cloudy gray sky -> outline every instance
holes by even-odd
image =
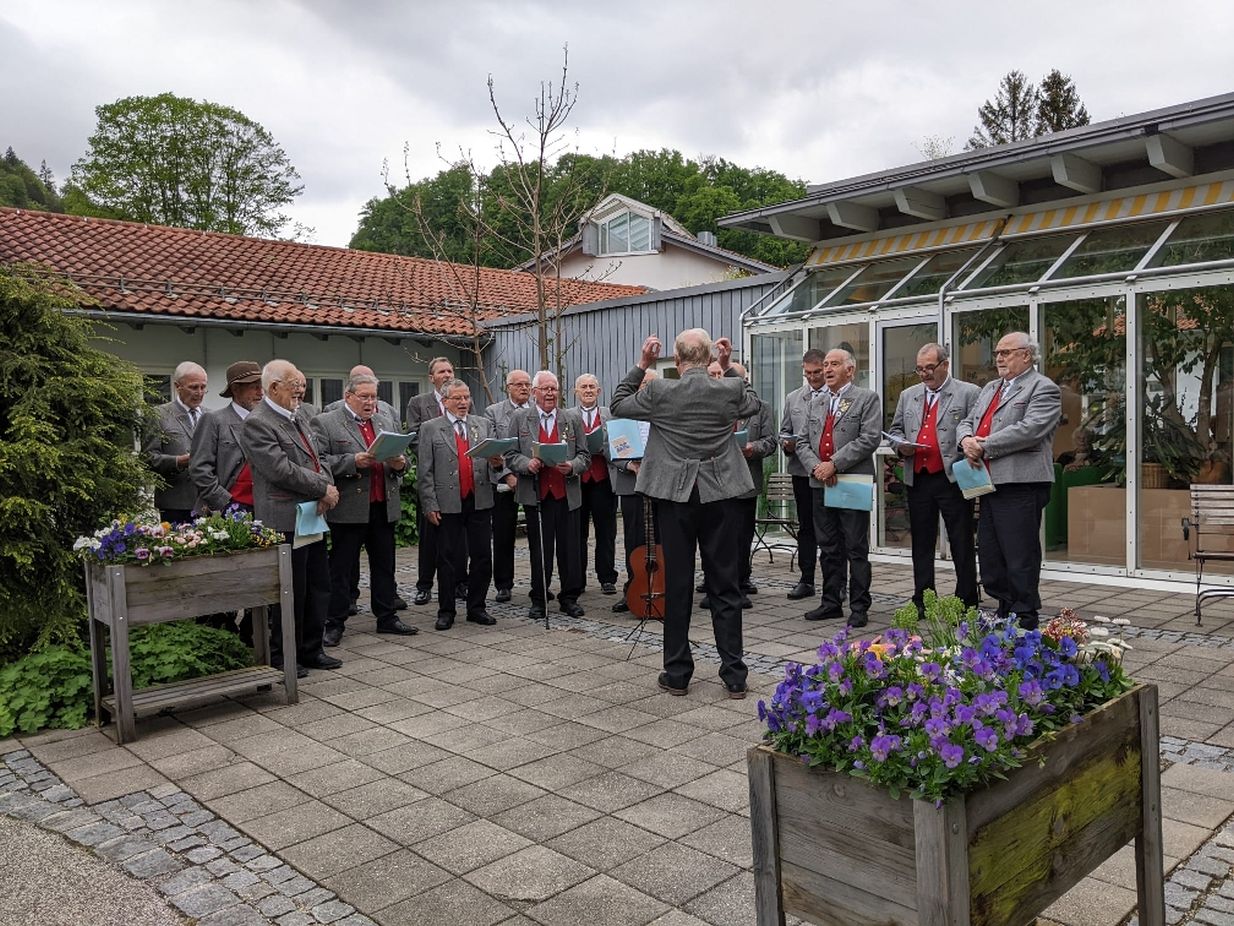
[[[1038,79],[1054,66],[1071,75],[1095,122],[1234,90],[1234,5],[1227,0],[1176,0],[1168,4],[1129,0],[1036,0],[1030,3],[993,3],[988,0],[815,0],[811,2],[630,0],[620,3],[314,0],[3,0],[0,11],[0,148],[10,145],[34,168],[43,159],[62,180],[95,126],[94,106],[126,96],[169,92],[233,106],[268,128],[302,174],[305,190],[291,211],[323,244],[346,245],[364,201],[383,192],[381,165],[386,158],[401,176],[405,142],[414,178],[440,170],[437,147],[450,154],[467,149],[483,167],[495,162],[486,80],[492,74],[500,104],[510,117],[529,115],[541,80],[559,80],[562,45],[569,44],[571,81],[580,85],[568,144],[586,153],[622,155],[641,148],[674,147],[690,157],[712,154],[818,184],[921,159],[917,148],[926,136],[950,137],[959,151],[974,125],[976,109],[1012,67]]]

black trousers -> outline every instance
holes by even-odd
[[[713,631],[721,660],[720,677],[728,685],[745,685],[748,670],[743,660],[741,595],[738,585],[739,561],[742,554],[738,547],[739,507],[731,498],[702,504],[696,487],[687,502],[656,500],[656,516],[661,533],[665,563],[664,668],[671,686],[684,687],[692,677],[694,666],[688,636],[692,612],[695,582],[695,552],[699,552],[710,600]]]
[[[631,553],[646,543],[645,516],[645,496],[639,493],[619,496],[623,523],[623,540],[626,552],[626,561],[627,573],[624,585],[628,589],[632,567]],[[653,543],[661,543],[661,534],[658,520],[653,516],[652,520],[653,536]]]
[[[417,575],[416,588],[420,591],[431,591],[433,586],[437,561],[437,528],[425,518],[423,512],[418,510],[417,517],[418,546],[417,559]]]
[[[597,579],[602,583],[615,583],[618,577],[615,562],[616,516],[617,504],[610,480],[606,478],[598,482],[581,482],[582,502],[579,512],[580,531],[579,540],[581,574],[586,581],[590,523],[594,521],[596,534],[595,545],[595,568]]]
[[[514,491],[495,493],[491,519],[493,584],[498,591],[512,589],[514,584],[514,552],[516,536],[518,509]]]
[[[331,524],[332,547],[329,556],[330,594],[326,625],[342,627],[346,622],[351,601],[351,581],[358,573],[361,547],[367,551],[369,568],[372,609],[379,625],[393,623],[397,616],[394,605],[397,592],[395,580],[395,525],[388,521],[386,501],[370,503],[368,524]]]
[[[934,474],[919,472],[913,473],[913,484],[907,487],[907,494],[915,587],[913,601],[921,608],[925,589],[937,590],[935,582],[935,555],[940,514],[944,522],[956,575],[955,595],[969,606],[976,606],[979,600],[976,573],[973,508],[973,502],[964,498],[959,488],[942,471]]]
[[[981,581],[986,593],[998,601],[999,615],[1017,614],[1022,626],[1031,629],[1037,626],[1040,604],[1039,587],[1042,558],[1040,535],[1042,513],[1049,499],[1050,483],[1046,482],[998,484],[995,492],[981,497],[978,529]]]
[[[869,512],[823,506],[823,489],[816,489],[813,493],[814,526],[819,550],[823,582],[820,606],[837,615],[842,614],[842,600],[847,580],[851,615],[867,615],[871,602],[870,588],[871,572],[869,560]]]
[[[752,559],[751,550],[755,533],[755,524],[757,512],[758,497],[742,498],[733,501],[739,507],[740,521],[739,525],[740,535],[738,541],[741,554],[739,583],[743,585],[751,582],[752,568]]]
[[[191,509],[159,509],[159,516],[162,521],[174,524],[189,522],[193,521],[193,517]]]
[[[439,614],[452,616],[456,613],[455,598],[455,587],[466,575],[467,589],[466,611],[469,616],[485,612],[486,598],[492,578],[493,564],[491,553],[492,536],[491,509],[476,510],[474,496],[463,500],[461,513],[455,514],[443,513],[438,528],[438,588]]]
[[[818,549],[813,514],[813,500],[815,492],[811,489],[808,476],[793,475],[792,480],[796,511],[798,515],[798,532],[797,536],[798,554],[798,565],[801,581],[806,584],[813,585],[818,557]]]
[[[292,550],[293,607],[296,638],[295,642],[298,662],[313,661],[323,655],[322,638],[331,590],[327,542],[323,540]],[[272,664],[282,665],[284,648],[280,606],[269,608],[271,655]],[[290,545],[293,541],[295,532],[286,532],[284,540]]]
[[[524,506],[528,537],[531,566],[531,602],[542,607],[546,601],[546,583],[551,583],[553,563],[555,553],[560,585],[559,604],[564,605],[576,602],[582,590],[582,569],[577,540],[579,536],[579,511],[570,511],[567,499],[555,499],[550,496],[540,500],[539,506]]]

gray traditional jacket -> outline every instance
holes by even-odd
[[[240,435],[244,421],[236,411],[234,403],[229,403],[226,407],[205,413],[193,434],[189,471],[197,492],[196,509],[203,512],[208,510],[219,511],[226,509],[232,500],[230,492],[246,461],[240,443]]]
[[[501,436],[519,438],[519,446],[505,455],[506,467],[518,477],[516,500],[521,505],[539,506],[537,478],[528,468],[532,458],[533,444],[538,442],[540,421],[538,407],[533,403],[527,408],[518,410],[511,416],[507,431]],[[564,479],[569,510],[580,508],[582,501],[579,475],[590,465],[591,456],[587,449],[582,421],[576,410],[557,408],[556,419],[559,439],[569,445],[571,473]]]
[[[369,524],[372,469],[357,469],[355,453],[366,451],[368,446],[350,409],[344,405],[313,417],[311,424],[317,445],[321,448],[322,460],[333,474],[340,496],[339,504],[325,515],[331,524]],[[396,523],[401,515],[400,491],[403,473],[383,465],[387,522]],[[379,409],[372,418],[375,431],[399,431],[398,423]]]
[[[838,473],[846,473],[875,475],[874,452],[881,442],[882,411],[879,396],[871,390],[853,385],[845,392],[840,400],[833,426],[834,451],[832,459]],[[797,456],[810,476],[810,486],[817,488],[823,485],[814,478],[813,471],[820,461],[818,451],[829,407],[829,398],[812,402],[807,426],[807,441],[798,443]]]
[[[154,419],[143,442],[143,453],[152,469],[166,480],[166,486],[155,489],[155,506],[160,509],[193,509],[197,499],[197,491],[189,466],[181,470],[176,461],[177,455],[191,453],[193,430],[187,411],[174,401],[156,406]]]
[[[455,429],[447,416],[439,416],[424,422],[421,430],[418,453],[417,484],[423,512],[438,511],[445,514],[459,514],[462,510],[460,471],[462,466],[470,466],[473,473],[475,509],[480,510],[492,509],[494,502],[494,486],[489,477],[492,468],[486,457],[470,459],[459,457]],[[465,417],[469,445],[473,447],[496,434],[493,422],[485,416],[472,414]]]
[[[296,507],[299,502],[320,500],[334,481],[332,474],[312,436],[312,429],[297,415],[300,427],[273,409],[263,399],[245,420],[240,436],[241,445],[252,471],[254,486],[254,516],[268,527],[285,532],[295,531]],[[314,466],[313,453],[317,456],[321,468],[318,472]]]
[[[955,482],[951,469],[955,461],[963,455],[959,450],[957,432],[960,422],[967,418],[980,390],[976,385],[957,380],[952,376],[943,386],[937,398],[936,430],[945,473],[950,481]],[[919,383],[901,392],[889,434],[895,439],[915,442],[924,421],[924,404],[926,389],[924,384]],[[911,487],[914,476],[914,457],[903,457],[903,482]],[[892,440],[892,447],[896,446],[896,440]]]
[[[1003,390],[992,420],[990,434],[983,445],[993,484],[1054,481],[1053,438],[1061,418],[1061,392],[1052,380],[1031,368],[1015,379],[1010,388]],[[996,379],[984,385],[965,419],[957,425],[957,442],[975,434],[1001,380]]]

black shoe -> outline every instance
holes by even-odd
[[[744,609],[752,608],[752,602],[747,594],[743,594],[739,602],[739,606]]]
[[[709,597],[704,597],[699,603],[698,608],[705,610],[711,610],[712,606]]]
[[[585,615],[585,610],[575,602],[559,602],[560,611],[570,617],[577,618]]]
[[[541,605],[534,604],[528,609],[527,618],[531,620],[544,620],[546,616],[545,608]]]
[[[629,606],[625,599],[622,599],[613,604],[611,610],[615,613],[620,613],[629,612]]]
[[[418,628],[407,625],[397,618],[395,618],[391,621],[377,624],[376,633],[381,634],[413,635],[418,633]]]
[[[434,625],[434,629],[440,631],[448,630],[452,627],[455,618],[454,614],[439,614]]]
[[[821,606],[808,612],[804,616],[805,620],[810,621],[817,621],[838,619],[842,617],[842,613],[838,611],[834,612],[827,610]]]
[[[424,605],[430,602],[432,595],[431,589],[420,589],[418,588],[415,593],[412,603],[418,606]]]
[[[309,673],[307,668],[302,665],[297,665],[296,670],[296,678],[307,678]],[[284,667],[281,663],[277,664],[272,664],[272,668],[282,672]]]
[[[603,582],[601,585],[601,592],[606,595],[616,595],[617,590],[614,582]]]
[[[496,619],[494,618],[485,611],[480,611],[473,614],[469,613],[466,618],[467,621],[483,625],[492,625],[496,624]]]
[[[868,615],[864,613],[854,613],[848,618],[847,626],[851,628],[860,628],[866,626],[868,623]]]
[[[304,660],[302,664],[305,667],[310,669],[329,670],[340,668],[343,664],[342,660],[329,656],[323,652],[309,659]]]
[[[494,600],[499,603],[503,603],[511,601],[512,595],[511,589],[498,589]]]
[[[757,594],[759,590],[757,585],[755,585],[751,580],[746,580],[739,585],[739,590],[748,595],[752,595]]]
[[[394,610],[399,611],[408,609],[408,604],[401,596],[396,594],[393,605]]]
[[[1018,615],[1018,621],[1019,625],[1022,629],[1030,631],[1038,629],[1039,623],[1038,615],[1033,614],[1031,615]]]
[[[547,601],[551,601],[555,600],[555,594],[551,590],[546,592],[546,597],[545,595]]]
[[[747,686],[743,683],[725,683],[725,688],[729,699],[737,700],[744,699],[747,693]]]
[[[354,616],[358,614],[358,607],[356,601],[352,600],[349,605],[347,611],[348,616]]]
[[[465,600],[468,596],[468,586],[466,582],[458,582],[455,587],[455,598]]]
[[[815,592],[814,585],[800,580],[787,594],[787,598],[791,600],[798,600],[814,596]]]
[[[323,637],[323,646],[328,647],[334,647],[338,646],[344,629],[342,625],[328,625],[324,628]]]
[[[705,582],[701,582],[696,585],[696,592],[701,593],[706,593],[707,589]]]
[[[680,687],[672,685],[667,672],[661,672],[658,677],[658,687],[662,690],[674,696],[685,696],[688,691],[688,684]]]

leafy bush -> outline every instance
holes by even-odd
[[[402,513],[395,529],[396,546],[401,547],[415,545],[418,541],[417,521],[418,507],[418,493],[416,483],[416,466],[414,456],[404,471],[400,497]]]
[[[93,321],[67,314],[84,297],[68,283],[32,266],[0,266],[0,422],[0,663],[52,642],[76,642],[85,613],[83,572],[72,548],[75,539],[120,514],[142,509],[141,492],[151,477],[132,449],[142,403],[142,377],[136,368],[90,343],[99,334]]]
[[[0,669],[0,737],[52,728],[76,729],[85,725],[92,702],[92,681],[88,654],[74,646],[50,645]],[[242,667],[251,663],[251,652],[233,633],[186,621],[138,627],[130,636],[131,670],[134,687],[178,681]]]

